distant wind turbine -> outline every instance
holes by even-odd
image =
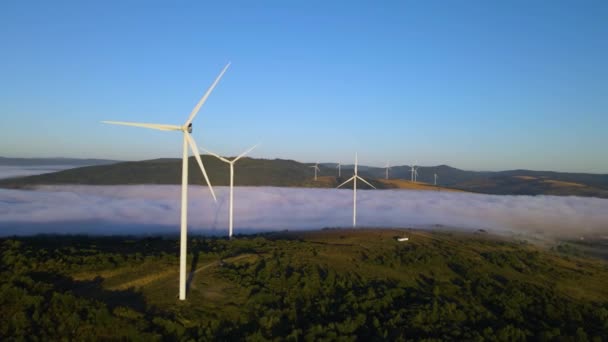
[[[434,184],[436,187],[437,183],[437,179],[438,177],[436,173],[434,175]]]
[[[241,158],[258,146],[259,145],[255,145],[232,160],[226,159],[210,151],[203,148],[203,150],[219,159],[224,162],[230,164],[230,187],[229,192],[230,190],[229,201],[229,238],[232,238],[233,234],[233,201],[234,195],[233,197],[234,189],[234,164]]]
[[[371,187],[375,189],[377,189],[375,187],[364,179],[359,176],[358,175],[358,158],[356,153],[355,158],[354,173],[353,177],[350,178],[338,186],[337,188],[339,188],[352,180],[353,182],[353,227],[356,227],[356,214],[357,184],[357,179],[358,179],[362,181]]]
[[[391,169],[389,161],[388,163],[387,161],[385,169],[386,173],[385,177],[388,181],[389,177],[389,170]]]
[[[415,180],[415,175],[416,169],[415,164],[412,164],[411,167],[411,182],[413,183]]]
[[[319,163],[317,162],[315,165],[311,166],[308,167],[314,168],[314,180],[317,181],[317,171],[321,172],[320,171],[320,168],[318,166]]]
[[[336,167],[338,170],[338,177],[341,177],[341,164],[339,161]]]
[[[187,216],[188,198],[187,194],[188,188],[188,159],[189,151],[188,147],[190,147],[199,166],[211,193],[215,201],[217,201],[201,159],[199,151],[196,144],[191,136],[192,130],[192,122],[205,102],[224,74],[230,65],[229,62],[223,69],[193,109],[185,123],[181,126],[173,125],[130,122],[108,121],[101,121],[104,123],[111,124],[141,127],[165,131],[181,131],[183,134],[182,175],[181,198],[181,223],[180,246],[180,266],[179,289],[179,300],[185,300],[186,296],[186,271],[187,249]]]

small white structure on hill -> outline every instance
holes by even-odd
[[[396,239],[400,242],[408,241],[410,239],[407,237],[401,237]]]

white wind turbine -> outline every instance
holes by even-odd
[[[434,175],[434,184],[436,187],[437,183],[437,179],[438,177],[436,173]]]
[[[375,187],[364,179],[359,176],[358,175],[358,170],[357,163],[358,165],[358,160],[357,153],[355,157],[354,173],[353,177],[350,178],[338,186],[337,188],[339,188],[345,184],[353,180],[353,190],[354,188],[353,197],[353,227],[356,227],[356,214],[357,184],[357,179],[361,180],[362,181],[371,187],[375,189],[377,189]]]
[[[389,177],[389,170],[391,169],[390,164],[387,160],[387,162],[385,167],[386,175],[385,173],[385,177],[388,181]]]
[[[188,159],[189,151],[188,146],[190,147],[201,170],[213,198],[217,201],[206,172],[201,159],[199,151],[196,144],[191,136],[192,128],[192,122],[212,91],[216,86],[230,65],[229,62],[223,69],[196,105],[185,122],[182,126],[174,125],[110,121],[102,121],[103,123],[121,125],[141,127],[165,131],[181,131],[183,135],[182,179],[181,194],[181,222],[180,245],[180,267],[179,290],[179,300],[185,300],[186,296],[186,276],[187,242],[187,208],[188,202],[187,198],[188,184]]]
[[[339,161],[336,167],[338,170],[338,177],[341,177],[341,164]]]
[[[311,166],[308,167],[314,168],[314,180],[317,181],[317,171],[321,172],[320,171],[320,168],[318,166],[319,163],[317,162],[315,165]]]
[[[417,182],[418,170],[419,167],[415,166],[417,165],[417,160],[411,167],[411,182]]]
[[[219,159],[224,162],[230,164],[230,177],[229,214],[229,238],[232,238],[233,234],[233,201],[234,195],[233,197],[234,189],[234,164],[241,158],[253,150],[253,149],[259,145],[255,145],[232,160],[226,159],[210,151],[203,148],[203,150]]]
[[[411,169],[411,182],[413,183],[415,180],[415,173],[417,173],[416,169],[415,164],[412,164]]]

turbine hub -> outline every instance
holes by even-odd
[[[192,123],[191,123],[187,126],[186,130],[188,133],[192,133]]]

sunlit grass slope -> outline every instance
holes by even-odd
[[[379,182],[383,184],[388,188],[406,189],[413,190],[418,190],[441,191],[450,191],[463,192],[463,190],[453,189],[426,183],[418,182],[412,182],[408,180],[398,179],[378,179],[378,183]]]

